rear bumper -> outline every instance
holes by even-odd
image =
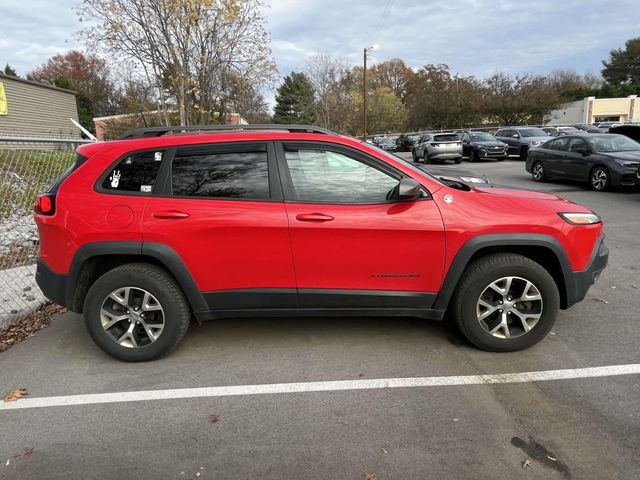
[[[67,276],[53,272],[42,259],[37,259],[36,282],[45,297],[53,302],[66,307]]]
[[[589,263],[586,269],[581,271],[573,272],[572,279],[572,288],[568,288],[567,295],[567,308],[583,300],[592,284],[593,285],[607,265],[608,261],[609,249],[604,243],[604,233],[597,241]]]

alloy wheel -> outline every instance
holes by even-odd
[[[109,294],[103,302],[100,312],[100,318],[102,326],[107,335],[116,343],[126,348],[140,348],[150,345],[158,339],[164,330],[165,322],[164,310],[158,300],[150,293],[143,289],[135,287],[122,287]]]
[[[540,290],[530,281],[521,277],[509,276],[494,281],[483,290],[477,302],[476,309],[477,320],[485,331],[495,337],[503,339],[513,339],[526,334],[533,329],[540,319],[543,311],[543,302]]]
[[[544,177],[544,168],[542,164],[540,163],[536,163],[533,168],[533,177],[535,181],[541,181]]]
[[[598,168],[592,173],[591,180],[592,185],[595,190],[604,190],[608,183],[608,175],[606,171],[602,168]]]

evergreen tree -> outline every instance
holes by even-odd
[[[17,77],[18,76],[16,71],[12,66],[7,63],[4,68],[3,72],[4,74]]]
[[[603,66],[602,75],[609,84],[617,86],[628,85],[632,85],[640,87],[640,37],[627,40],[624,49],[616,49],[611,51],[609,61],[603,61]]]
[[[289,76],[285,77],[283,84],[278,88],[276,98],[273,121],[280,124],[313,124],[315,120],[314,111],[314,100],[315,92],[307,76],[303,73],[292,72]]]

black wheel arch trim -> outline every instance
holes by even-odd
[[[108,241],[106,242],[94,242],[82,245],[75,254],[66,281],[65,305],[73,311],[78,311],[79,298],[77,298],[78,284],[81,280],[81,275],[87,270],[83,268],[86,261],[96,257],[126,255],[145,257],[150,257],[156,260],[169,271],[183,291],[194,313],[207,310],[207,304],[182,259],[177,252],[166,245],[154,242],[132,241]]]
[[[432,308],[439,310],[446,310],[451,298],[464,272],[472,258],[477,252],[485,248],[494,247],[524,247],[529,246],[546,248],[554,254],[561,268],[564,281],[564,293],[566,300],[562,308],[567,308],[578,301],[580,295],[577,291],[576,279],[567,255],[563,247],[557,239],[549,235],[541,234],[509,233],[507,234],[487,234],[477,236],[467,241],[458,251],[449,268],[435,302]],[[563,288],[562,284],[558,285],[559,289]]]

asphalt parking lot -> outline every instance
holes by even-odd
[[[167,358],[147,364],[125,364],[112,359],[93,345],[79,316],[65,313],[39,334],[0,354],[0,394],[25,386],[30,394],[16,403],[35,407],[8,409],[0,402],[0,478],[95,478],[426,479],[431,478],[640,479],[640,389],[638,371],[640,360],[640,192],[622,191],[595,193],[580,185],[558,183],[534,184],[518,160],[463,165],[486,173],[494,183],[553,192],[593,209],[604,218],[610,255],[610,265],[583,302],[562,313],[549,338],[527,351],[509,354],[486,353],[473,348],[446,324],[407,318],[272,319],[220,320],[201,325],[193,324],[182,346]],[[576,378],[549,378],[536,382],[536,376],[492,377],[501,374],[561,370],[576,372]],[[420,378],[416,385],[392,380]],[[75,396],[76,404],[52,397]],[[340,384],[318,384],[329,381],[348,381]]]

